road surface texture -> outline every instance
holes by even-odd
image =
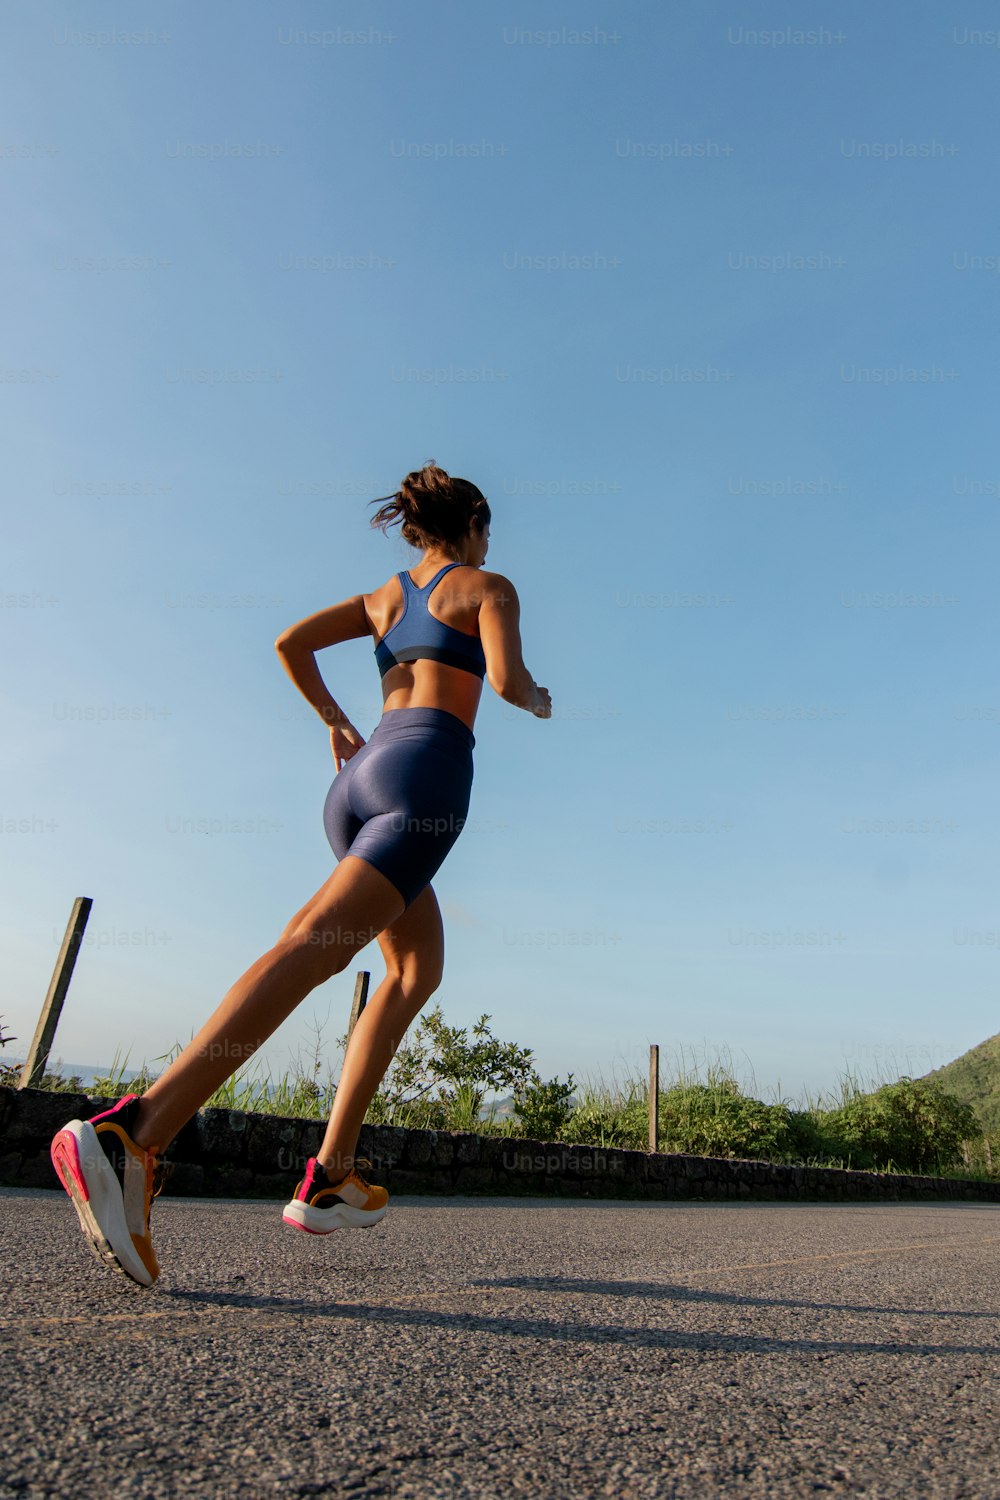
[[[396,1197],[380,1225],[316,1238],[282,1226],[279,1203],[158,1198],[152,1221],[163,1273],[154,1289],[139,1290],[92,1259],[64,1193],[0,1189],[3,1373],[0,1491],[4,1496],[196,1497],[349,1496],[429,1497],[757,1497],[1000,1497],[1000,1406],[997,1376],[1000,1299],[1000,1206],[631,1203],[582,1200]]]

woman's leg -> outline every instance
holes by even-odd
[[[436,896],[428,884],[398,919],[377,937],[387,968],[387,976],[363,1009],[350,1038],[327,1130],[317,1157],[335,1183],[353,1166],[358,1138],[367,1109],[409,1025],[441,981],[444,953],[443,923]]]
[[[191,1043],[142,1096],[133,1138],[144,1149],[161,1152],[218,1086],[244,1063],[317,985],[348,966],[360,951],[404,912],[404,900],[392,882],[364,860],[348,855],[340,862],[331,877],[291,922],[280,940],[239,978]]]

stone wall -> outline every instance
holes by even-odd
[[[473,1134],[364,1125],[357,1153],[374,1163],[367,1177],[396,1193],[575,1196],[636,1199],[856,1201],[967,1200],[1000,1202],[1000,1184],[933,1177],[779,1165],[758,1161],[624,1150]],[[165,1155],[172,1168],[163,1195],[245,1197],[287,1200],[319,1146],[324,1127],[319,1122],[205,1108],[184,1127]],[[83,1095],[0,1088],[0,1184],[36,1187],[60,1187],[48,1154],[52,1135],[71,1118],[87,1118],[107,1107],[110,1101]]]

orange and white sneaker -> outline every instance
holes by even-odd
[[[163,1174],[158,1156],[136,1144],[131,1135],[140,1096],[130,1094],[109,1109],[86,1121],[74,1120],[61,1129],[52,1140],[50,1154],[56,1172],[74,1204],[84,1235],[97,1258],[144,1288],[153,1285],[160,1272],[150,1236],[149,1221],[152,1198],[161,1190]]]
[[[343,1227],[367,1227],[378,1222],[386,1214],[389,1195],[384,1188],[369,1184],[356,1170],[357,1165],[371,1168],[371,1162],[366,1159],[357,1159],[355,1167],[335,1184],[328,1176],[325,1167],[315,1157],[307,1161],[305,1178],[299,1184],[292,1199],[284,1208],[282,1217],[285,1224],[313,1234],[326,1234]]]

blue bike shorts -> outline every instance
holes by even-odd
[[[435,707],[413,707],[387,710],[363,747],[341,766],[326,797],[323,816],[326,835],[338,861],[349,854],[365,860],[392,881],[408,907],[437,872],[465,824],[469,806],[473,776],[474,732],[456,715]]]

